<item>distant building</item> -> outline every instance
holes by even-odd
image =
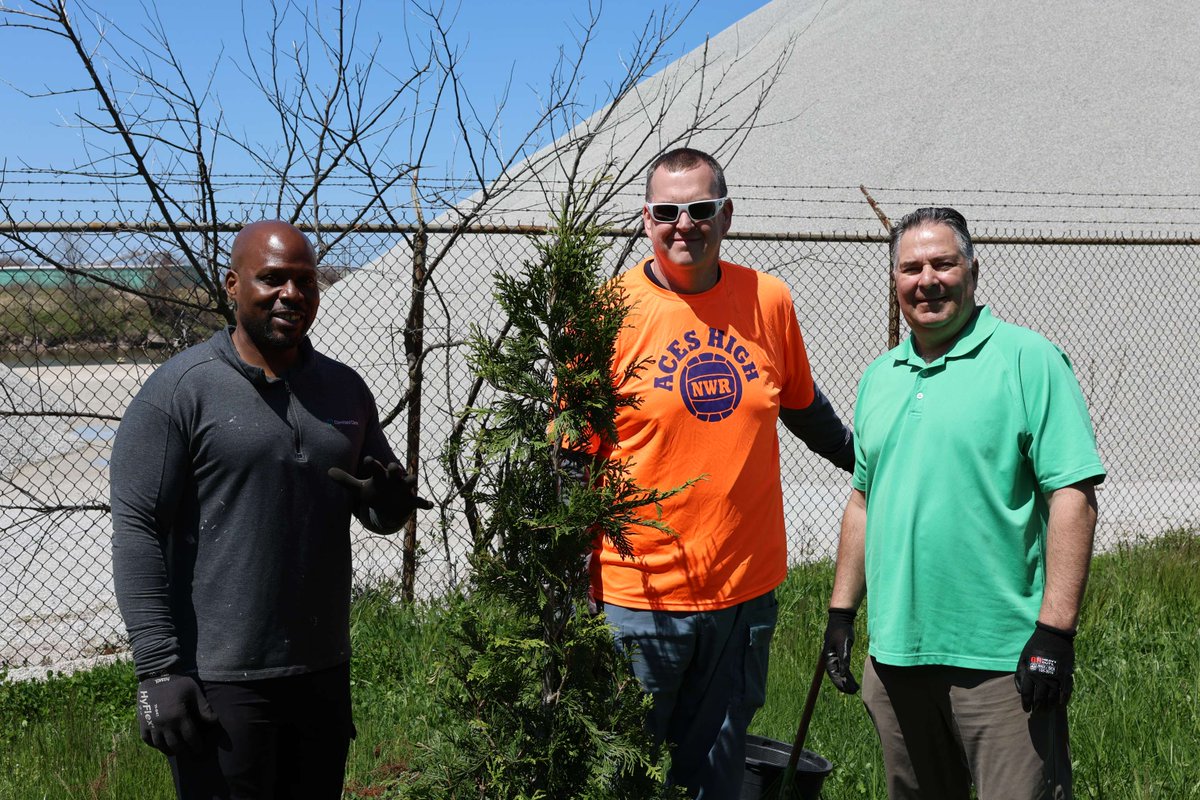
[[[104,285],[100,282],[89,280],[92,276],[121,284],[133,289],[144,289],[161,267],[140,264],[98,264],[77,267],[83,274],[65,271],[50,265],[0,266],[0,289],[22,286],[35,286],[41,288],[51,288],[65,286]]]

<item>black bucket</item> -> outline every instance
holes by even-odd
[[[739,800],[817,800],[824,781],[833,768],[830,761],[808,750],[802,750],[787,798],[780,798],[778,784],[782,780],[792,749],[790,744],[749,734],[747,741],[744,782]]]

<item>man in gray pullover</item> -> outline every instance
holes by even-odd
[[[392,533],[418,508],[432,505],[415,494],[415,479],[404,473],[383,435],[372,393],[352,369],[315,352],[306,336],[319,304],[315,250],[301,232],[285,222],[267,221],[247,225],[234,240],[225,287],[236,308],[236,325],[170,359],[149,378],[124,415],[113,448],[111,467],[114,583],[139,678],[138,708],[143,740],[167,754],[180,798],[340,797],[349,742],[353,735],[349,685],[350,514],[376,533]]]

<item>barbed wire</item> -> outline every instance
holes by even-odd
[[[869,191],[876,201],[892,209],[935,203],[952,205],[967,214],[976,229],[1019,229],[1022,236],[1032,235],[1026,228],[1086,230],[1090,232],[1138,229],[1141,238],[1151,235],[1143,231],[1181,232],[1200,228],[1200,193],[1136,192],[984,188],[937,189],[908,186],[871,187]],[[108,229],[119,227],[116,218],[156,220],[159,214],[139,175],[122,173],[63,173],[52,169],[27,167],[0,171],[0,199],[9,215],[9,227],[22,221],[69,221],[74,207],[76,220],[95,220],[106,207],[113,221],[105,224]],[[877,230],[877,221],[858,185],[777,182],[734,187],[741,220],[756,220],[750,227]],[[379,196],[368,176],[350,174],[323,180],[327,200],[304,205],[304,214],[347,220],[354,218],[365,225],[377,226],[395,220],[402,224],[414,222],[407,182]],[[277,208],[292,209],[287,185],[280,199],[279,176],[232,172],[214,174],[207,184],[218,191],[216,201],[223,220],[261,215]],[[484,210],[485,219],[536,224],[548,218],[546,198],[571,185],[566,179],[550,178],[535,186],[522,186]],[[426,217],[452,216],[478,182],[465,178],[443,177],[420,181]],[[622,225],[636,225],[642,201],[641,187],[630,185],[615,192],[609,205]],[[197,186],[204,183],[188,173],[167,173],[156,177],[173,186]],[[198,198],[180,207],[195,209],[199,219],[211,212]],[[302,185],[314,176],[296,173],[288,178]],[[55,187],[60,190],[38,197],[40,187]]]
[[[1174,228],[1200,228],[1200,219],[1133,218],[1105,219],[1090,217],[1039,217],[971,216],[972,227],[1024,225],[1033,226],[1060,225],[1083,227],[1092,226],[1106,229],[1136,226],[1140,228],[1169,227]],[[72,215],[80,225],[73,233],[113,233],[112,228],[124,225],[130,233],[146,232],[138,228],[149,220],[99,222],[94,216],[62,212],[57,215],[23,215],[23,219],[0,219],[0,228],[18,226],[24,222],[40,220],[49,223],[56,220],[69,223]],[[850,223],[872,227],[879,225],[876,219],[867,209],[860,215],[760,211],[756,209],[743,216],[767,222],[794,223],[814,222],[819,223]],[[547,213],[541,206],[497,206],[488,210],[487,217],[494,218],[512,216],[534,219],[546,217]],[[330,212],[356,212],[362,207],[352,204],[322,203],[320,208]],[[382,211],[359,220],[362,228],[378,226],[388,216]],[[224,204],[228,207],[244,209],[260,209],[271,205],[263,203],[244,202]],[[67,202],[80,201],[48,200],[30,201],[45,205],[60,206]],[[219,228],[235,223],[223,220],[215,223]],[[392,210],[401,213],[402,225],[404,208]],[[90,205],[103,205],[93,201]],[[365,231],[375,233],[383,231]]]
[[[872,192],[902,192],[920,194],[968,193],[1048,197],[1195,198],[1200,199],[1200,192],[1130,192],[960,187],[866,186]],[[123,174],[91,173],[82,175],[66,170],[27,167],[0,170],[6,183],[38,185],[60,184],[105,186],[126,181],[133,185],[142,185],[142,178],[135,173]],[[161,182],[180,185],[198,185],[202,184],[243,187],[255,186],[278,187],[278,177],[259,173],[212,173],[208,182],[186,173],[156,173],[155,178]],[[742,190],[764,189],[777,190],[831,190],[860,192],[860,184],[761,183],[738,187]],[[321,180],[323,185],[371,187],[377,178],[360,175],[344,175]],[[433,178],[421,177],[420,183],[427,186],[470,187],[479,185],[477,178]],[[539,185],[568,187],[573,182],[560,178],[539,178]],[[297,173],[289,175],[289,182],[296,184],[315,181],[318,176]],[[56,180],[34,181],[30,179],[10,180],[12,175],[54,175]]]
[[[1127,204],[1097,205],[961,202],[944,197],[941,201],[962,211],[975,210],[1054,211],[1064,215],[1072,211],[1093,212],[1089,218],[973,216],[972,222],[1001,222],[1043,224],[1127,224],[1200,225],[1200,206],[1154,206]],[[804,197],[788,198],[747,195],[736,198],[749,206],[753,216],[770,220],[826,220],[859,221],[875,218],[863,200]],[[151,206],[149,198],[114,198],[9,196],[1,199],[8,205],[20,204],[32,207],[111,207]],[[533,200],[520,204],[496,204],[486,211],[490,216],[548,213],[544,203]],[[271,199],[222,199],[217,204],[226,209],[262,209],[277,207],[278,201]],[[362,202],[324,201],[316,207],[333,212],[358,212],[365,206]],[[796,207],[826,208],[837,207],[862,207],[862,214],[827,214],[792,210]],[[382,209],[369,215],[382,217],[388,213],[403,214],[410,210],[410,202],[397,202],[387,210]],[[453,203],[448,200],[426,206],[426,212],[441,213],[454,209]],[[758,203],[771,202],[790,207],[784,211],[759,208]],[[1195,215],[1194,219],[1170,219],[1159,216],[1145,217],[1147,213],[1158,215],[1171,214]],[[1103,218],[1096,216],[1096,211],[1125,215],[1119,218]],[[628,212],[637,213],[637,206],[629,203]],[[1130,212],[1139,212],[1136,219],[1129,219]],[[899,201],[888,199],[889,204],[900,205]],[[905,207],[918,204],[906,201]]]

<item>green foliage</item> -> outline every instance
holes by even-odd
[[[420,754],[443,745],[446,732],[459,723],[455,716],[440,702],[432,690],[437,678],[431,667],[431,653],[445,653],[451,645],[447,609],[441,606],[400,602],[400,587],[384,584],[356,595],[351,608],[351,631],[353,654],[351,677],[355,719],[358,735],[349,752],[345,798],[393,797],[411,778],[412,763]]]
[[[55,798],[166,798],[174,796],[165,760],[141,742],[134,714],[135,680],[131,663],[121,662],[67,675],[51,673],[43,680],[10,681],[0,669],[0,752],[5,753],[5,769],[0,771],[0,796],[8,800]]]
[[[507,606],[490,606],[475,599],[459,598],[451,615],[455,622],[452,644],[438,656],[437,697],[460,723],[442,727],[443,740],[419,766],[421,773],[405,795],[414,798],[476,797],[499,798],[615,798],[660,796],[663,773],[643,727],[648,700],[613,645],[611,633],[604,621],[579,608],[566,624],[561,642],[548,642]],[[552,664],[560,668],[553,698],[543,694],[545,672]]]
[[[1072,757],[1076,778],[1076,798],[1200,798],[1200,537],[1195,532],[1174,531],[1156,539],[1122,546],[1094,562],[1076,643],[1077,657],[1075,691],[1071,704]]]
[[[1070,705],[1071,745],[1076,797],[1098,800],[1200,800],[1200,577],[1200,534],[1194,531],[1178,531],[1099,555],[1094,559],[1076,643],[1075,691]],[[790,742],[794,737],[822,635],[833,574],[832,562],[795,566],[779,591],[780,623],[773,640],[767,704],[757,716],[753,727],[758,734]],[[835,766],[822,791],[823,800],[882,800],[887,797],[879,742],[859,696],[842,695],[824,681],[806,747],[830,759]],[[853,669],[860,677],[867,650],[865,613],[859,613]]]
[[[89,708],[92,721],[110,731],[122,727],[134,718],[134,705],[135,684],[132,665],[126,661],[68,675],[50,672],[44,680],[8,681],[6,670],[0,669],[0,749],[13,743],[33,726],[45,720],[54,720],[62,709],[78,706]]]
[[[82,279],[59,286],[45,287],[12,285],[0,289],[0,348],[14,350],[34,343],[46,347],[73,346],[109,347],[114,346],[142,346],[153,338],[186,344],[202,340],[224,324],[224,319],[214,312],[200,312],[183,304],[194,301],[195,289],[162,288],[163,299],[150,300]],[[178,297],[179,303],[170,302],[170,297]]]
[[[65,287],[29,290],[18,287],[8,287],[0,292],[0,346],[14,348],[33,341],[49,347],[67,344],[89,344],[94,345],[129,341],[138,336],[137,331],[150,330],[150,315],[145,303],[131,302],[114,292],[96,287]]]
[[[1096,557],[1078,635],[1077,689],[1070,708],[1077,797],[1099,800],[1200,800],[1200,535],[1178,532]],[[444,698],[483,691],[478,683],[464,691],[447,658],[430,659],[431,652],[471,661],[458,631],[461,600],[448,607],[401,604],[387,586],[356,597],[352,614],[355,719],[359,734],[351,749],[345,799],[453,796],[451,779],[467,752],[457,743],[481,736],[474,715],[466,717]],[[140,741],[132,709],[134,678],[128,663],[34,682],[0,683],[0,799],[91,798],[154,800],[174,798],[166,759]],[[768,702],[755,719],[754,733],[790,742],[795,733],[819,645],[833,573],[831,562],[794,566],[779,592],[780,622],[773,641]],[[822,794],[823,800],[885,800],[882,764],[876,735],[859,696],[841,695],[825,681],[806,745],[835,763]],[[480,627],[517,640],[508,611],[479,603],[471,613],[481,618]],[[854,668],[859,676],[866,650],[865,623],[861,614]],[[460,788],[456,796],[508,798],[512,795]],[[633,790],[626,797],[653,796]]]
[[[772,642],[767,702],[755,717],[751,732],[791,744],[795,736],[822,640],[834,572],[833,562],[822,562],[792,566],[787,579],[777,591],[779,622]],[[822,795],[825,800],[883,800],[887,797],[879,741],[859,695],[842,695],[826,678],[822,684],[805,747],[829,759],[835,767],[824,783]],[[860,679],[867,649],[865,605],[856,619],[857,639],[853,654],[853,672]]]
[[[639,524],[662,529],[661,522],[642,523],[636,512],[672,494],[636,487],[623,464],[583,455],[615,439],[615,412],[637,400],[621,392],[611,372],[616,338],[628,314],[622,293],[600,276],[605,245],[594,229],[580,228],[564,211],[555,234],[537,241],[538,259],[525,264],[521,274],[497,278],[496,300],[512,324],[497,342],[477,330],[471,342],[472,365],[497,398],[489,408],[474,410],[475,431],[469,461],[480,468],[468,501],[490,512],[476,532],[471,593],[454,604],[453,644],[438,685],[445,704],[467,723],[450,729],[448,742],[426,766],[412,790],[414,797],[575,798],[651,797],[663,791],[659,754],[644,728],[646,700],[603,620],[588,613],[586,557],[597,534],[607,536],[626,553],[632,529]],[[592,480],[580,477],[586,461]]]

